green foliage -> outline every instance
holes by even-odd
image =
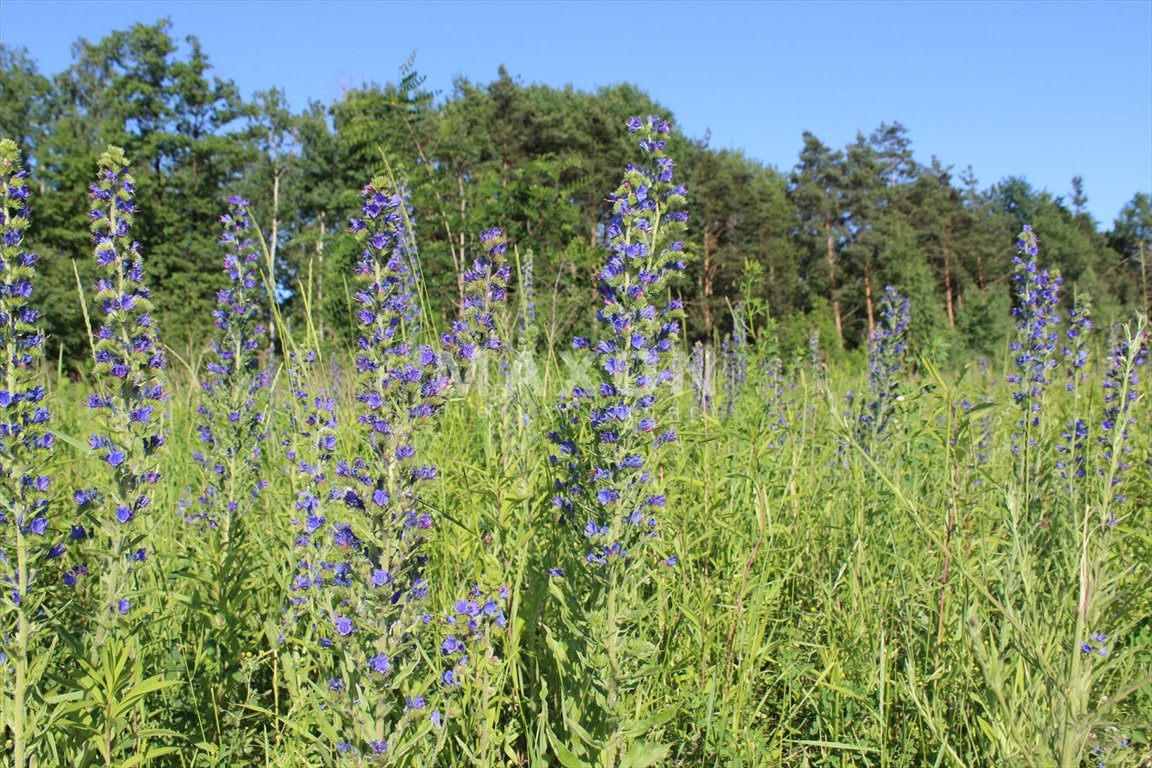
[[[781,441],[759,395],[748,394],[727,420],[686,419],[660,467],[669,499],[662,544],[680,564],[622,585],[624,654],[640,661],[624,680],[634,704],[619,765],[698,765],[1081,766],[1099,746],[1110,765],[1137,766],[1150,741],[1139,714],[1152,704],[1146,672],[1150,650],[1147,503],[1152,487],[1138,470],[1122,479],[1128,501],[1116,502],[1109,473],[1088,473],[1075,497],[1051,481],[1025,516],[1007,439],[1017,411],[998,375],[948,375],[923,362],[923,380],[907,380],[908,397],[879,464],[857,445],[839,404],[844,391],[863,388],[863,376],[836,366],[817,379],[801,363],[785,373],[787,441]],[[196,594],[211,594],[190,525],[177,515],[160,519],[150,533],[156,562],[138,592],[139,609],[152,617],[129,646],[110,644],[96,661],[73,664],[46,635],[33,653],[45,675],[36,715],[56,736],[32,751],[42,765],[105,765],[104,749],[118,766],[143,753],[156,766],[308,766],[335,734],[307,698],[318,673],[280,643],[280,614],[294,570],[286,505],[292,494],[278,451],[269,449],[270,484],[251,511],[234,576],[245,589],[242,612],[222,618]],[[547,479],[533,408],[580,374],[541,356],[511,407],[479,390],[450,404],[427,449],[444,477],[428,501],[442,521],[427,545],[433,605],[447,610],[464,584],[507,584],[509,633],[484,654],[485,670],[446,714],[442,766],[592,765],[600,700],[582,671],[597,652],[588,640],[595,633],[548,572],[560,555]],[[173,444],[158,502],[174,508],[182,487],[198,483],[190,380],[174,382]],[[53,388],[63,428],[85,433],[84,386],[58,380]],[[1044,416],[1055,427],[1078,415],[1095,423],[1093,398],[1054,397]],[[65,444],[54,461],[63,478],[81,476],[85,459]],[[1139,467],[1152,453],[1148,435],[1134,430],[1128,462]],[[1106,633],[1107,656],[1078,649],[1096,633]],[[1139,384],[1134,419],[1147,418],[1147,380]],[[272,410],[273,434],[285,433],[283,409]],[[340,441],[357,440],[345,426]]]
[[[1013,330],[1013,325],[1010,319],[1010,299],[1005,293],[998,291],[977,291],[970,294],[958,317],[958,327],[970,353],[994,358],[1005,349],[1006,342]]]
[[[52,86],[49,80],[40,73],[36,64],[28,55],[26,49],[15,49],[0,43],[0,133],[12,140],[26,153],[37,154],[48,122],[48,104]]]
[[[36,172],[43,187],[46,228],[35,232],[35,245],[46,257],[44,307],[52,310],[49,331],[59,351],[74,360],[81,356],[84,345],[76,312],[64,310],[77,288],[70,263],[87,249],[84,227],[88,209],[78,190],[86,189],[91,167],[105,144],[121,146],[137,163],[137,181],[141,199],[137,236],[147,254],[163,325],[172,327],[167,340],[179,348],[204,337],[216,288],[213,227],[222,206],[223,191],[237,179],[257,151],[242,123],[250,111],[231,82],[209,77],[210,63],[195,37],[187,38],[184,52],[170,36],[167,21],[116,32],[96,44],[80,41],[73,66],[56,77],[45,99],[43,136],[33,143]],[[21,73],[22,92],[31,88],[35,78],[6,57],[4,63],[5,78]],[[11,126],[6,118],[0,130],[24,135],[18,123]],[[82,283],[91,283],[92,272],[81,272]]]
[[[1027,765],[1080,765],[1097,746],[1108,750],[1108,765],[1136,766],[1150,745],[1140,715],[1152,705],[1146,673],[1150,651],[1147,510],[1152,487],[1138,468],[1152,453],[1147,431],[1134,430],[1118,526],[1107,526],[1109,477],[1090,474],[1075,501],[1052,482],[1027,516],[1018,503],[1007,436],[1017,415],[999,375],[944,375],[925,362],[922,379],[906,381],[909,396],[879,465],[855,446],[840,404],[844,391],[863,389],[863,375],[835,366],[818,379],[801,364],[785,373],[787,442],[778,442],[761,398],[749,395],[724,422],[688,418],[686,395],[678,433],[660,466],[669,499],[662,544],[680,563],[626,586],[631,610],[620,621],[627,655],[640,661],[625,682],[635,694],[620,765]],[[155,560],[138,590],[139,611],[152,617],[129,646],[111,644],[97,660],[76,665],[43,633],[33,656],[46,672],[35,712],[55,738],[32,751],[42,765],[104,765],[104,725],[114,725],[113,765],[151,748],[151,766],[311,765],[333,733],[307,697],[315,671],[279,642],[294,569],[289,514],[293,493],[276,449],[267,451],[270,483],[252,509],[234,576],[246,591],[236,612],[222,618],[204,598],[213,588],[191,525],[179,513],[160,517],[149,534]],[[469,583],[508,585],[509,634],[491,649],[485,673],[447,714],[441,765],[589,765],[598,701],[584,674],[590,629],[547,573],[560,553],[543,454],[533,403],[545,404],[581,372],[541,356],[514,407],[479,390],[450,404],[426,448],[443,475],[427,502],[441,521],[426,545],[432,604],[446,610]],[[173,382],[172,443],[156,505],[174,511],[184,486],[199,484],[191,379]],[[59,380],[52,387],[62,431],[87,432],[86,386]],[[62,484],[79,483],[91,460],[64,444],[53,464]],[[1076,413],[1091,418],[1096,400],[1056,397],[1045,414],[1055,427]],[[1108,655],[1084,655],[1078,645],[1099,631],[1107,635]],[[1147,419],[1148,383],[1143,381],[1133,417]],[[285,413],[278,407],[270,413],[272,433],[286,434]],[[68,615],[75,607],[63,601],[53,615]],[[351,403],[349,383],[336,400]],[[344,426],[340,441],[358,439]],[[989,404],[964,410],[963,400]]]
[[[48,78],[23,51],[4,47],[0,57],[0,133],[19,139],[43,193],[41,224],[30,233],[31,244],[44,258],[38,304],[44,310],[52,357],[74,367],[87,349],[74,293],[94,278],[84,259],[86,205],[74,192],[86,186],[88,170],[106,143],[116,143],[136,160],[141,196],[138,232],[156,287],[157,316],[170,345],[180,352],[207,333],[207,312],[220,282],[214,266],[211,230],[226,197],[238,193],[250,199],[273,255],[278,308],[289,323],[302,323],[309,305],[319,311],[317,334],[325,346],[348,346],[345,227],[362,180],[389,165],[411,179],[431,307],[441,318],[452,319],[461,296],[458,275],[478,246],[476,235],[499,221],[514,245],[535,250],[539,281],[555,294],[544,320],[556,338],[592,330],[581,310],[588,300],[585,251],[602,245],[608,214],[604,198],[630,154],[619,127],[629,115],[670,112],[635,86],[620,84],[589,92],[524,83],[501,68],[490,83],[457,80],[445,96],[429,89],[410,56],[392,82],[352,87],[331,105],[312,104],[295,114],[277,90],[242,96],[231,81],[216,76],[194,36],[179,42],[163,20],[77,44],[74,64]],[[950,169],[934,158],[926,165],[916,160],[908,130],[898,123],[885,123],[839,150],[805,132],[795,168],[777,171],[731,150],[718,150],[677,133],[670,143],[690,192],[692,227],[686,241],[690,269],[677,288],[685,300],[690,342],[727,333],[725,307],[736,302],[742,264],[749,258],[763,265],[763,280],[754,292],[777,318],[831,314],[827,348],[862,349],[875,322],[875,299],[889,282],[916,297],[918,343],[938,357],[984,346],[964,337],[960,315],[986,291],[1007,291],[1012,235],[1026,222],[1046,233],[1045,249],[1069,282],[1069,295],[1091,294],[1101,323],[1120,317],[1131,307],[1152,303],[1147,266],[1147,194],[1135,196],[1106,237],[1084,210],[1084,181],[1077,178],[1069,205],[1012,177],[981,191],[969,172],[956,185]]]
[[[1152,235],[1152,195],[1145,193],[1138,193],[1121,211],[1108,238],[1110,246],[1123,258],[1122,267],[1128,275],[1139,275],[1139,281],[1129,283],[1130,286],[1139,286],[1133,303],[1139,306],[1141,297],[1148,312],[1152,312]]]
[[[1149,432],[1132,428],[1130,452],[1105,454],[1100,363],[1074,393],[1054,392],[1046,403],[1034,478],[1016,477],[1009,436],[1019,415],[1007,384],[1012,233],[1030,222],[1073,297],[1092,294],[1100,328],[1148,302],[1148,195],[1136,195],[1106,237],[1084,212],[1080,182],[1070,206],[1013,178],[984,191],[939,163],[918,164],[900,124],[886,124],[839,151],[806,133],[796,167],[788,175],[676,133],[669,144],[690,189],[689,276],[680,282],[693,338],[710,341],[730,328],[730,308],[742,302],[753,323],[750,382],[723,421],[693,413],[690,377],[680,383],[678,440],[654,468],[669,499],[660,543],[679,563],[621,583],[612,634],[629,709],[618,717],[586,670],[604,668],[603,627],[548,572],[565,556],[541,434],[556,393],[593,380],[566,343],[593,326],[591,273],[601,264],[609,191],[631,152],[621,127],[630,113],[668,112],[632,85],[586,92],[522,83],[501,70],[490,84],[462,82],[438,101],[408,60],[394,84],[366,85],[295,115],[275,91],[243,99],[231,82],[215,77],[194,38],[178,44],[165,21],[79,45],[74,66],[47,79],[22,51],[0,49],[0,133],[20,138],[39,190],[28,246],[42,255],[35,298],[62,366],[47,374],[57,437],[52,525],[61,540],[74,512],[68,496],[102,469],[78,437],[93,432],[89,382],[66,370],[89,355],[78,290],[91,287],[86,190],[99,150],[116,140],[136,162],[140,202],[136,220],[163,334],[190,362],[172,377],[170,442],[148,527],[149,566],[132,573],[134,612],[149,619],[94,649],[81,642],[100,621],[61,577],[100,558],[90,544],[72,544],[37,577],[57,583],[32,621],[21,699],[0,694],[0,766],[19,715],[28,765],[289,766],[335,763],[339,723],[315,695],[324,666],[314,630],[288,638],[282,615],[292,599],[294,482],[278,439],[260,456],[268,483],[228,547],[200,536],[180,501],[205,478],[195,461],[197,362],[219,276],[215,223],[230,192],[248,194],[268,248],[268,292],[282,348],[294,337],[318,340],[321,382],[345,411],[354,400],[347,372],[356,322],[349,278],[359,248],[344,228],[362,179],[389,163],[411,178],[432,319],[456,316],[460,270],[479,246],[475,233],[499,222],[535,271],[537,317],[514,341],[506,379],[493,368],[447,405],[438,429],[422,447],[443,478],[421,503],[438,519],[426,545],[430,612],[442,616],[471,584],[507,586],[508,630],[483,647],[440,727],[423,718],[429,753],[390,754],[388,764],[491,765],[594,765],[608,737],[618,766],[1030,766],[1143,765],[1152,746],[1145,715],[1152,709]],[[865,387],[863,351],[874,300],[888,283],[912,298],[913,368],[882,452],[859,445],[843,399]],[[1059,438],[1077,418],[1088,425],[1087,474],[1071,489],[1058,477]],[[271,435],[291,437],[282,382],[267,413]],[[1148,422],[1148,376],[1132,392],[1135,424]],[[349,418],[337,434],[342,447],[362,439]],[[524,278],[509,286],[512,298],[527,296]]]

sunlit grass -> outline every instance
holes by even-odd
[[[636,726],[634,765],[1085,765],[1138,765],[1148,751],[1147,712],[1152,705],[1149,557],[1149,433],[1136,428],[1118,526],[1099,525],[1104,501],[1100,478],[1090,474],[1075,497],[1048,475],[1023,509],[1006,432],[1016,416],[1005,387],[994,377],[919,374],[883,444],[868,452],[854,440],[842,395],[861,386],[863,372],[833,370],[828,376],[790,368],[787,438],[771,433],[753,375],[732,414],[692,415],[693,393],[684,389],[678,400],[680,438],[659,469],[670,497],[661,532],[679,565],[634,592],[640,608],[626,628],[629,652],[641,661],[630,681]],[[581,677],[580,641],[564,614],[574,597],[547,575],[560,548],[545,441],[551,402],[573,372],[541,360],[539,379],[523,383],[540,409],[511,410],[497,369],[490,371],[489,389],[460,390],[424,447],[442,474],[426,501],[438,521],[427,549],[432,603],[444,611],[471,583],[508,586],[509,628],[490,687],[458,701],[439,765],[469,765],[483,742],[486,765],[579,765],[574,746],[594,713],[573,709],[589,688]],[[275,444],[266,453],[270,483],[248,523],[238,576],[244,611],[221,620],[202,611],[212,585],[180,503],[203,480],[190,457],[196,443],[192,380],[178,373],[173,384],[171,440],[148,534],[156,561],[138,587],[143,626],[141,667],[175,684],[148,696],[136,733],[159,729],[152,742],[176,747],[156,765],[321,765],[317,744],[328,738],[297,698],[308,690],[279,640],[294,567],[291,489]],[[52,385],[57,429],[77,437],[87,434],[86,385],[57,379]],[[41,746],[39,765],[94,764],[65,716]],[[65,711],[76,675],[57,644],[42,695],[46,711]],[[54,459],[61,488],[79,485],[93,470],[91,457],[64,443]],[[1071,407],[1100,408],[1097,394],[1080,403],[1059,398],[1051,418],[1059,425]],[[1108,635],[1106,657],[1079,649],[1091,632]],[[287,429],[282,407],[270,413],[273,436]],[[985,409],[965,412],[960,401],[989,401]],[[340,441],[352,448],[360,438],[346,426]],[[1145,400],[1136,406],[1138,424],[1148,417]]]

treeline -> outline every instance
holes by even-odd
[[[277,267],[276,301],[291,323],[310,315],[329,344],[348,344],[354,319],[347,278],[358,248],[344,229],[364,181],[385,168],[411,186],[431,311],[451,317],[457,307],[461,269],[475,255],[481,230],[503,226],[519,255],[518,271],[533,267],[539,320],[546,338],[557,342],[591,327],[594,296],[588,274],[601,263],[608,216],[606,198],[632,154],[624,124],[631,114],[673,114],[635,86],[620,84],[591,93],[520,82],[503,70],[487,85],[459,79],[445,98],[436,98],[408,60],[394,82],[349,90],[335,103],[293,112],[277,89],[244,97],[233,82],[216,75],[195,36],[176,41],[167,21],[113,33],[97,43],[78,41],[68,70],[46,76],[24,50],[0,47],[0,133],[24,147],[38,197],[28,245],[43,257],[38,298],[54,352],[66,364],[84,357],[89,346],[76,285],[92,283],[86,190],[99,155],[109,143],[124,147],[138,183],[139,235],[165,336],[176,348],[198,349],[208,334],[216,291],[224,285],[216,224],[230,194],[248,197]],[[1098,323],[1152,305],[1147,262],[1152,236],[1152,198],[1137,193],[1108,231],[1087,214],[1084,181],[1076,177],[1068,197],[1056,197],[1012,176],[982,189],[969,171],[958,173],[936,158],[917,158],[907,129],[896,122],[880,126],[838,150],[805,132],[795,167],[784,172],[677,132],[669,144],[690,199],[689,266],[678,286],[688,311],[688,339],[716,338],[730,330],[733,305],[743,302],[760,322],[772,322],[786,354],[800,351],[814,332],[829,353],[860,348],[875,321],[879,296],[890,283],[912,300],[915,344],[951,358],[1000,350],[1010,328],[1010,279],[1016,234],[1028,222],[1040,236],[1044,263],[1062,272],[1069,297],[1090,297]]]

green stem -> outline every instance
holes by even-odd
[[[1067,696],[1064,708],[1065,720],[1063,724],[1059,762],[1061,768],[1071,768],[1080,764],[1080,751],[1076,743],[1077,724],[1082,718],[1087,691],[1082,678],[1083,654],[1078,646],[1085,636],[1091,597],[1091,584],[1088,572],[1088,554],[1090,531],[1090,516],[1085,512],[1080,531],[1081,545],[1079,580],[1080,592],[1073,642],[1075,648],[1070,655]]]
[[[607,657],[607,673],[604,679],[607,716],[608,721],[605,730],[609,735],[602,763],[603,768],[613,768],[616,763],[616,741],[619,722],[619,663],[617,642],[619,633],[617,610],[617,584],[619,577],[618,563],[607,565],[611,570],[608,579],[606,602],[606,612],[604,646]]]
[[[26,608],[28,572],[26,537],[17,530],[17,588],[21,590],[22,599],[17,607],[17,626],[14,663],[15,667],[14,711],[12,727],[14,746],[14,768],[26,768],[26,746],[28,738],[25,714],[27,709],[29,682],[27,678],[28,656],[31,627]]]
[[[25,719],[28,700],[28,657],[31,626],[27,612],[27,601],[29,572],[27,538],[20,530],[20,525],[16,525],[15,530],[17,565],[16,589],[20,590],[22,598],[16,607],[17,624],[14,665],[15,669],[14,710],[12,726],[14,747],[14,768],[24,768],[26,764],[27,725]],[[8,393],[15,393],[17,385],[14,366],[8,365],[6,372],[6,385]],[[7,333],[8,338],[5,353],[5,360],[10,361],[16,359],[17,350],[14,339]],[[10,221],[7,193],[5,189],[4,206],[4,221]],[[24,505],[20,504],[21,489],[15,489],[14,499],[16,508],[21,509]],[[24,472],[13,471],[12,476],[18,478]]]

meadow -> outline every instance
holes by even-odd
[[[830,366],[815,334],[803,355],[783,352],[768,307],[737,305],[732,335],[709,346],[685,342],[674,279],[683,266],[684,195],[665,150],[666,122],[651,117],[629,121],[639,149],[614,197],[602,268],[587,283],[598,335],[564,342],[541,338],[531,260],[496,229],[483,232],[481,253],[463,276],[460,316],[444,324],[426,310],[416,237],[404,184],[386,174],[366,186],[348,227],[362,240],[348,303],[362,330],[354,348],[326,348],[310,322],[288,324],[268,301],[267,248],[246,201],[234,197],[223,211],[217,337],[190,355],[166,350],[148,298],[147,257],[131,242],[134,190],[126,157],[110,148],[89,192],[98,283],[81,292],[93,365],[74,377],[45,361],[34,309],[35,262],[19,245],[36,212],[12,142],[1,145],[4,179],[1,314],[5,348],[0,439],[0,572],[3,576],[1,766],[675,766],[1152,766],[1152,431],[1148,430],[1147,319],[1093,329],[1086,307],[1070,305],[1043,264],[1043,232],[1020,232],[1014,285],[1016,337],[1000,358],[947,369],[909,344],[909,307],[896,285],[885,292],[866,359]]]

